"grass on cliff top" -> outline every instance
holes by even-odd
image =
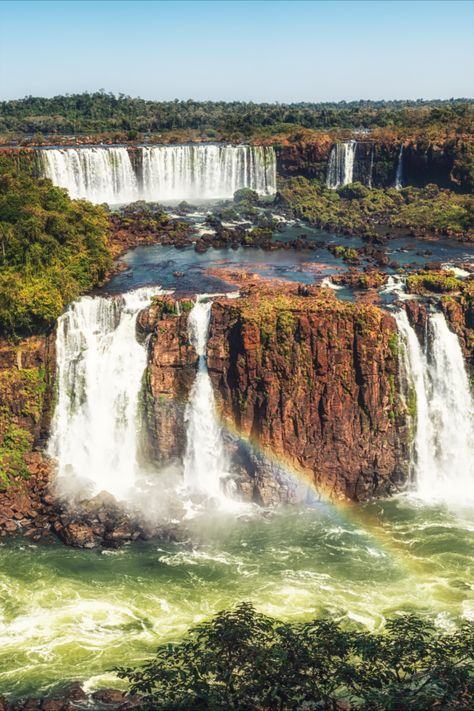
[[[378,331],[381,320],[384,315],[380,308],[372,304],[359,302],[353,303],[346,301],[339,300],[331,289],[310,287],[305,294],[305,287],[296,289],[267,289],[263,288],[253,291],[247,296],[242,296],[233,306],[244,321],[254,323],[260,330],[264,343],[277,333],[282,337],[289,336],[292,332],[297,316],[303,313],[323,314],[327,317],[348,318],[354,319],[359,329],[366,334]]]

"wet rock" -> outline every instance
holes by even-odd
[[[64,524],[62,518],[54,523],[54,530],[62,541],[67,545],[80,548],[95,548],[97,544],[93,531],[90,525],[79,521],[75,521]]]

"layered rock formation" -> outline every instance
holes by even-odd
[[[148,365],[145,378],[144,395],[144,404],[147,426],[147,440],[144,444],[146,456],[161,465],[166,465],[183,454],[186,441],[184,426],[184,413],[190,390],[195,378],[198,360],[196,352],[189,340],[187,321],[188,312],[193,303],[188,300],[176,301],[170,296],[156,297],[152,306],[141,313],[137,321],[138,337],[143,338],[150,337]]]
[[[326,290],[314,290],[302,287],[267,289],[260,284],[258,289],[250,289],[245,297],[235,301],[217,300],[212,309],[208,349],[209,372],[224,416],[244,437],[255,441],[274,456],[285,460],[328,494],[358,500],[389,493],[406,480],[406,416],[398,396],[398,361],[396,324],[391,316],[374,306],[339,301]]]

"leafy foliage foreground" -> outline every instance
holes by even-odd
[[[212,620],[193,628],[182,642],[160,645],[154,658],[138,668],[119,668],[118,676],[129,681],[131,693],[142,697],[141,709],[149,711],[202,709],[213,710],[236,709],[243,711],[341,709],[360,709],[375,711],[474,709],[474,625],[471,621],[450,634],[440,631],[429,622],[414,615],[403,615],[389,620],[383,633],[346,629],[337,621],[316,619],[305,623],[284,623],[259,613],[245,601],[233,610],[220,612]]]

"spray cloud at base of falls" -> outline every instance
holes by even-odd
[[[250,188],[263,195],[273,195],[276,190],[276,160],[273,148],[261,146],[200,144],[202,145],[145,146],[134,149],[136,158],[132,163],[130,151],[124,147],[94,147],[38,149],[44,173],[56,185],[66,188],[72,198],[85,198],[97,203],[106,202],[111,204],[128,203],[142,199],[149,201],[232,198],[235,191],[242,188]]]
[[[429,315],[423,347],[408,319],[406,312],[402,310],[395,315],[402,343],[401,360],[410,399],[416,401],[412,472],[417,495],[423,500],[432,501],[438,500],[462,504],[472,503],[474,499],[474,404],[461,348],[457,335],[450,330],[442,313],[438,312]]]

